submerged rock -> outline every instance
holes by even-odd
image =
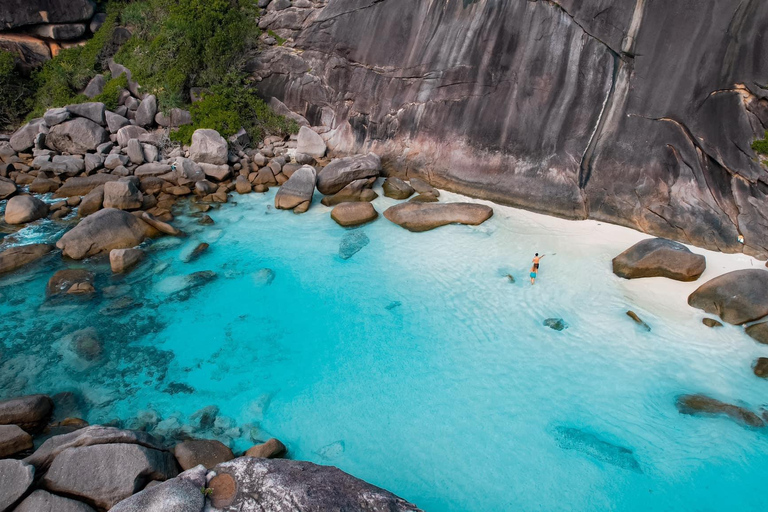
[[[90,176],[70,178],[58,189],[54,195],[57,198],[65,198],[77,196],[84,196],[88,194],[98,187],[102,186],[106,183],[120,179],[116,176],[101,173]]]
[[[307,462],[278,459],[264,459],[246,457],[218,465],[215,469],[217,475],[208,486],[214,490],[211,496],[213,506],[227,512],[279,512],[285,510],[300,512],[342,510],[376,512],[418,512],[417,507],[390,493],[356,478],[334,467],[320,466]]]
[[[692,415],[710,415],[714,416],[723,415],[744,426],[759,428],[764,427],[765,423],[754,413],[742,407],[722,402],[716,399],[700,394],[694,395],[683,395],[678,398],[676,404],[678,410],[681,414]]]
[[[43,490],[36,490],[20,503],[13,512],[95,512],[93,508],[83,503],[77,501],[52,494]]]
[[[613,259],[613,271],[617,276],[629,279],[652,277],[664,277],[681,281],[696,281],[706,269],[706,260],[704,256],[692,253],[688,248],[681,244],[667,239],[656,238],[641,241]]]
[[[56,244],[66,257],[78,260],[115,249],[131,248],[141,244],[148,235],[148,226],[134,215],[124,211],[110,208],[101,210],[87,217],[71,230],[65,234]]]
[[[49,280],[46,287],[46,295],[50,297],[68,292],[74,286],[80,284],[87,284],[92,286],[95,278],[95,276],[92,272],[85,269],[63,269],[56,272]]]
[[[757,320],[768,315],[768,271],[757,269],[749,269],[730,272],[711,280],[704,284],[689,296],[688,305],[703,310],[708,313],[719,315],[722,320],[728,323],[738,325]]]
[[[38,260],[52,251],[55,246],[48,244],[30,244],[26,245],[10,248],[0,252],[0,274],[10,272]]]
[[[253,274],[253,278],[254,282],[257,286],[267,286],[271,285],[275,278],[275,272],[271,269],[267,268],[263,268]]]
[[[650,332],[651,330],[650,326],[645,322],[634,312],[630,310],[626,312],[627,316],[629,316],[635,323],[641,327],[646,331]]]
[[[563,319],[559,318],[549,318],[543,321],[543,325],[557,331],[562,331],[568,328],[567,323]]]
[[[421,204],[407,202],[391,207],[384,212],[384,216],[391,221],[412,232],[423,232],[442,226],[455,223],[473,225],[478,225],[489,219],[493,214],[493,210],[490,206],[472,203],[439,203]]]
[[[27,491],[33,483],[35,471],[33,467],[21,461],[9,459],[0,460],[0,482],[2,485],[2,492],[0,492],[0,511],[10,511],[13,504],[17,502]]]
[[[370,240],[366,234],[360,231],[352,231],[344,236],[340,243],[339,250],[339,255],[342,259],[346,260],[352,257],[370,243]]]
[[[577,428],[559,426],[554,429],[556,441],[562,449],[578,451],[594,459],[625,469],[641,473],[642,470],[632,450],[609,442],[596,435]]]

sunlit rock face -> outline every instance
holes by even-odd
[[[333,152],[378,152],[388,174],[426,176],[432,184],[500,202],[569,218],[592,218],[630,226],[650,233],[724,251],[768,255],[768,173],[750,147],[752,140],[763,137],[768,119],[768,59],[768,40],[760,36],[768,29],[768,4],[754,0],[655,1],[651,0],[430,0],[318,0],[296,1],[286,9],[268,9],[259,26],[289,40],[285,45],[276,44],[248,63],[264,94],[279,98],[314,124],[331,128],[324,136]]]

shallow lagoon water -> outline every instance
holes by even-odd
[[[183,240],[167,238],[148,243],[149,258],[127,277],[111,277],[107,262],[96,262],[99,297],[86,303],[44,301],[45,282],[62,264],[57,256],[35,267],[35,273],[15,274],[1,280],[0,394],[75,391],[84,397],[83,415],[92,423],[131,418],[148,408],[185,423],[192,413],[213,403],[242,430],[238,438],[224,421],[216,431],[242,450],[271,435],[285,441],[293,458],[333,465],[406,498],[428,511],[763,510],[768,463],[768,435],[724,419],[681,416],[673,405],[680,394],[701,392],[757,410],[767,402],[768,383],[752,375],[751,362],[768,353],[736,327],[709,329],[701,324],[702,313],[687,306],[684,298],[700,283],[672,283],[659,279],[627,282],[611,274],[610,259],[645,235],[593,222],[567,222],[495,205],[495,217],[480,227],[450,226],[426,233],[412,234],[382,218],[357,230],[342,229],[329,219],[329,209],[317,204],[303,216],[272,209],[274,193],[232,197],[236,203],[208,212],[217,224],[203,227],[184,215],[175,222],[191,235]],[[103,345],[103,357],[87,362],[73,353],[68,342],[74,330],[95,328]],[[5,244],[33,241],[62,234],[45,222],[13,235]],[[709,268],[703,280],[723,272],[722,261],[751,266],[753,259],[707,253]],[[363,232],[369,242],[347,260],[338,255],[343,239]],[[184,293],[184,275],[213,270],[218,277]],[[539,280],[533,288],[527,279],[532,254],[545,253]],[[202,240],[211,248],[192,263],[183,260]],[[569,327],[560,333],[542,325],[547,318],[562,318]],[[647,333],[624,314],[631,308],[652,327]],[[395,202],[382,197],[374,203],[380,212]],[[134,304],[124,310],[112,310],[118,300]],[[441,201],[462,200],[461,196],[443,193]]]

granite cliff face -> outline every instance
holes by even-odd
[[[768,173],[749,146],[764,134],[768,121],[768,5],[762,0],[297,0],[273,0],[259,26],[289,40],[282,46],[274,45],[248,63],[264,95],[280,99],[315,125],[325,125],[328,144],[338,152],[375,152],[382,156],[387,173],[427,178],[432,184],[499,202],[570,218],[604,220],[712,249],[768,256]]]

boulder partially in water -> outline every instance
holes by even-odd
[[[764,322],[760,323],[754,324],[745,329],[745,332],[752,338],[760,343],[768,345],[768,322]]]
[[[331,213],[331,217],[337,224],[346,227],[358,226],[372,221],[378,218],[378,213],[371,203],[367,202],[345,202],[334,207]]]
[[[280,187],[275,197],[275,207],[279,209],[293,209],[295,213],[301,213],[306,212],[311,204],[317,178],[316,170],[312,166],[306,165],[293,173],[291,177]]]
[[[17,425],[29,433],[35,434],[44,428],[53,410],[53,403],[49,396],[38,394],[14,398],[8,400],[0,401],[0,425]]]
[[[84,269],[63,269],[56,272],[49,280],[46,287],[46,295],[50,297],[64,293],[68,293],[74,286],[81,285],[88,285],[93,286],[95,275],[91,271]]]
[[[711,280],[704,284],[689,296],[688,305],[703,310],[708,313],[719,315],[722,320],[731,324],[739,325],[760,319],[768,315],[768,271],[759,269],[749,269],[730,272]]]
[[[100,173],[90,176],[78,177],[70,178],[58,189],[54,195],[57,198],[65,198],[77,196],[85,196],[98,187],[103,185],[108,182],[117,181],[119,177],[108,174]]]
[[[111,270],[115,273],[123,273],[129,270],[137,264],[143,259],[145,254],[143,250],[134,248],[129,249],[114,249],[110,251],[109,255]]]
[[[217,475],[208,486],[214,490],[211,497],[213,506],[225,511],[254,512],[275,512],[286,510],[298,512],[341,510],[376,512],[418,512],[419,508],[389,492],[358,479],[334,467],[321,466],[306,462],[281,459],[269,459],[244,457],[219,465],[215,469]]]
[[[696,281],[706,269],[706,260],[704,256],[692,253],[687,247],[677,242],[660,238],[642,240],[613,259],[613,271],[617,276],[627,279],[631,279],[651,277],[664,277],[681,281]]]
[[[64,256],[78,260],[115,249],[132,248],[142,243],[148,236],[149,226],[130,213],[117,209],[108,208],[99,211],[87,217],[60,239],[56,245],[63,252]]]
[[[389,208],[384,212],[384,216],[391,221],[412,232],[421,232],[426,231],[450,224],[480,225],[493,215],[493,209],[485,205],[473,203],[430,203],[422,204],[409,202],[399,204]]]
[[[206,469],[212,469],[218,464],[234,459],[234,455],[231,449],[219,441],[215,440],[201,439],[189,439],[175,445],[173,452],[182,469],[185,470],[191,469],[199,465],[203,465]]]
[[[53,251],[55,247],[50,244],[30,244],[22,246],[13,247],[0,252],[0,274],[10,272],[38,260]]]
[[[755,362],[753,366],[753,371],[756,376],[763,378],[768,379],[768,358],[764,357],[759,357]]]
[[[765,426],[764,421],[756,414],[746,408],[726,403],[702,394],[696,394],[694,395],[683,395],[678,398],[676,404],[678,410],[681,414],[694,415],[726,416],[738,423],[747,427],[760,428]]]
[[[24,224],[38,220],[47,216],[49,211],[49,207],[46,203],[35,197],[30,195],[13,196],[7,203],[4,220],[7,224],[14,225]]]
[[[284,454],[287,450],[284,444],[277,439],[272,438],[263,443],[255,445],[245,452],[245,457],[264,458],[275,458]]]

